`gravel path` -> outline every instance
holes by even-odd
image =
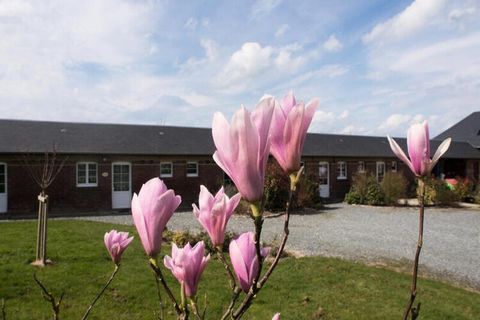
[[[396,261],[407,262],[409,266],[416,249],[418,217],[418,210],[414,208],[399,208],[352,206],[344,204],[334,204],[315,214],[303,215],[292,215],[290,225],[290,235],[286,250],[302,255],[322,255],[376,263]],[[425,215],[425,229],[424,244],[420,260],[421,268],[433,276],[480,290],[480,211],[468,209],[451,209],[427,208]],[[180,212],[175,214],[167,226],[172,230],[201,231],[200,226],[191,212]],[[274,218],[265,220],[263,237],[267,241],[272,241],[276,236],[280,239],[283,226],[283,218]],[[253,230],[253,225],[248,217],[234,216],[229,223],[229,230],[239,233],[244,231]],[[117,216],[89,217],[83,219],[128,224],[132,224],[131,215]]]

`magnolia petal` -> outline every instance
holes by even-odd
[[[451,142],[451,138],[448,138],[444,140],[437,149],[431,161],[430,166],[430,171],[434,168],[436,164],[439,160],[448,150],[450,146]]]
[[[408,166],[413,173],[415,173],[415,171],[410,161],[404,152],[394,139],[389,136],[387,136],[391,149],[396,156]]]

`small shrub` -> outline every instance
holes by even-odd
[[[350,190],[345,197],[345,201],[350,204],[361,204],[376,205],[380,205],[384,204],[384,196],[382,191],[374,176],[370,174],[358,173],[353,178],[352,185]]]
[[[290,184],[289,177],[285,174],[283,172],[279,165],[275,162],[269,162],[267,166],[265,177],[265,187],[264,191],[265,197],[265,209],[271,211],[276,211],[283,210],[288,199]]]
[[[375,179],[374,178],[373,182],[368,185],[367,193],[366,198],[365,200],[368,205],[383,205],[384,203],[384,196],[381,189],[379,184],[377,183]]]
[[[345,197],[344,201],[349,204],[361,204],[361,198],[360,196],[355,190],[351,189],[350,190],[345,196]]]
[[[471,196],[472,190],[472,184],[466,179],[457,179],[458,183],[454,186],[453,191],[458,199],[462,201],[465,200]]]
[[[430,179],[426,179],[425,194],[425,204],[430,205],[438,205],[449,206],[460,200],[459,199],[458,195],[448,187],[444,180],[436,179],[428,178]]]
[[[383,181],[379,184],[382,192],[384,196],[384,200],[385,204],[390,205],[398,205],[398,200],[404,198],[406,195],[407,186],[407,182],[403,174],[394,172],[387,172],[384,177]]]
[[[184,247],[188,242],[193,246],[200,241],[204,241],[206,251],[211,254],[215,254],[215,249],[213,245],[207,232],[203,231],[197,234],[190,233],[189,231],[174,231],[176,232],[165,230],[163,236],[164,240],[167,242],[171,242],[175,243],[178,247]],[[224,243],[222,248],[223,252],[228,252],[229,243],[238,234],[227,231],[225,234],[225,238]]]
[[[322,207],[322,202],[319,194],[318,183],[313,182],[315,181],[314,177],[310,176],[302,176],[297,187],[296,195],[294,205],[294,207],[299,208],[313,208],[318,209]]]

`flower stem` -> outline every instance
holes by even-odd
[[[425,185],[425,181],[420,177],[418,181],[419,187],[419,193],[418,197],[419,201],[419,227],[418,234],[417,247],[414,262],[412,276],[412,283],[410,293],[410,298],[403,315],[403,320],[408,320],[410,312],[413,320],[417,318],[419,310],[419,306],[412,309],[416,297],[417,291],[417,280],[418,272],[419,258],[423,243],[423,237],[424,215]]]
[[[164,288],[173,304],[173,305],[178,317],[180,317],[183,313],[178,304],[178,303],[169,287],[168,286],[164,278],[160,268],[158,265],[156,258],[150,258],[149,261],[150,266],[153,270],[155,272],[156,276]]]
[[[119,269],[119,265],[117,264],[115,264],[115,268],[112,274],[102,289],[97,295],[87,309],[85,313],[82,318],[82,320],[88,319],[87,318],[90,312],[99,298],[101,297],[104,292],[110,284],[114,278],[117,273]]]
[[[303,167],[296,173],[289,174],[290,182],[289,198],[286,204],[285,218],[283,236],[279,249],[272,264],[260,280],[259,280],[262,265],[260,263],[258,274],[253,284],[242,303],[232,316],[233,319],[240,319],[250,306],[253,299],[267,281],[279,262],[288,238],[289,232],[289,220],[292,200],[300,177],[304,169]],[[261,225],[259,222],[259,230],[257,230],[257,221],[255,219],[255,243],[257,246],[257,232],[259,238],[261,231]],[[260,246],[258,245],[257,257],[261,263],[262,259],[259,255]],[[263,218],[260,222],[263,223]]]
[[[156,283],[157,294],[159,301],[159,306],[160,310],[159,317],[160,320],[164,319],[164,311],[162,298],[160,288],[160,282],[155,273],[154,275]]]
[[[42,290],[42,294],[45,300],[51,303],[53,314],[53,319],[55,320],[59,320],[60,307],[64,296],[64,293],[62,293],[58,301],[56,301],[55,297],[52,295],[40,281],[36,276],[34,272],[33,277],[35,281]]]

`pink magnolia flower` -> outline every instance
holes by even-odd
[[[276,313],[273,317],[272,320],[281,320],[281,318],[280,313]]]
[[[154,178],[143,184],[138,196],[135,192],[132,199],[132,214],[133,220],[138,232],[143,246],[146,252],[149,257],[155,257],[160,251],[162,240],[162,234],[167,223],[181,202],[181,197],[175,194],[173,190],[167,188],[163,181],[158,178]]]
[[[274,99],[270,97],[266,97],[261,99],[252,113],[249,112],[243,107],[233,115],[231,126],[221,113],[215,113],[212,126],[212,133],[214,142],[217,150],[212,157],[215,161],[228,175],[232,179],[240,193],[244,198],[250,202],[255,202],[261,199],[263,194],[265,170],[270,150],[269,134],[270,124],[274,108]]]
[[[259,270],[259,262],[256,255],[255,242],[255,236],[253,232],[247,232],[242,234],[237,238],[231,241],[229,248],[230,258],[235,272],[240,283],[240,285],[244,292],[248,292]],[[270,249],[268,248],[262,248],[261,253],[262,257],[266,257]]]
[[[271,153],[275,158],[283,170],[288,174],[298,171],[300,168],[300,161],[308,128],[311,122],[319,103],[318,99],[311,100],[306,107],[303,102],[297,103],[291,91],[287,96],[285,96],[281,105],[276,101],[275,109],[272,120],[271,131]]]
[[[430,159],[430,147],[428,123],[425,121],[422,123],[414,124],[408,129],[407,140],[408,152],[410,160],[408,159],[404,152],[396,142],[389,136],[387,136],[390,146],[395,155],[407,165],[416,176],[421,177],[429,175],[431,171],[438,161],[448,149],[452,140],[449,138],[443,141],[436,151],[432,159]]]
[[[117,232],[116,230],[112,230],[109,232],[105,233],[104,238],[104,242],[107,249],[111,257],[113,262],[117,265],[120,263],[121,257],[123,253],[128,246],[130,244],[134,237],[129,237],[129,232]]]
[[[199,205],[200,209],[194,204],[192,205],[194,213],[198,220],[207,231],[211,239],[214,246],[223,246],[225,234],[226,225],[240,201],[241,195],[237,194],[230,198],[225,194],[223,185],[214,197],[205,186],[201,185],[201,189],[199,197]]]
[[[186,297],[194,297],[197,289],[200,278],[210,258],[210,255],[204,257],[205,249],[204,242],[200,241],[192,248],[188,242],[183,249],[179,249],[174,242],[172,248],[172,257],[168,256],[164,257],[164,266],[169,269],[179,282],[184,285]]]

